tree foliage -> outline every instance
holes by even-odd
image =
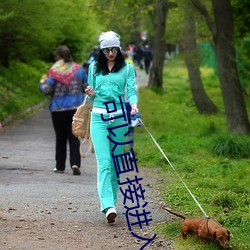
[[[141,43],[140,34],[143,30],[147,30],[150,39],[153,35],[153,24],[155,9],[155,0],[143,0],[139,1],[127,0],[109,0],[111,1],[103,0],[94,0],[93,5],[98,18],[98,22],[103,24],[103,31],[108,30],[112,30],[116,32],[122,36],[122,41],[123,45],[128,45],[130,42]]]
[[[183,12],[181,6],[182,2],[178,1],[177,7],[169,10],[168,17],[166,21],[166,31],[164,37],[164,38],[166,42],[171,44],[175,44],[179,43],[182,39],[183,38],[184,26],[184,17]]]
[[[234,16],[234,23],[236,43],[237,48],[238,52],[238,65],[240,76],[241,83],[244,89],[245,93],[249,96],[250,96],[250,84],[249,80],[250,76],[250,24],[250,13],[247,11],[250,7],[250,1],[246,0],[233,0],[232,3],[233,12]]]
[[[1,14],[0,23],[0,56],[1,64],[8,67],[10,60],[17,59],[26,62],[36,59],[48,60],[54,49],[60,44],[67,44],[72,51],[73,55],[77,59],[82,59],[84,49],[90,49],[96,36],[94,27],[95,25],[94,13],[88,9],[88,1],[82,0],[69,2],[61,0],[54,1],[42,0],[36,0],[35,2],[31,0],[22,1],[12,0],[2,0],[0,3],[0,10]]]
[[[234,16],[235,32],[235,37],[241,39],[248,36],[249,38],[250,34],[250,14],[248,10],[249,10],[250,6],[250,1],[248,0],[233,0],[232,3],[232,7]]]

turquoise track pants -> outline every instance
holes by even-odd
[[[117,176],[111,153],[118,155],[123,154],[124,150],[124,145],[117,145],[113,153],[111,150],[115,144],[110,141],[107,137],[108,136],[116,142],[122,143],[126,142],[126,136],[124,136],[128,130],[128,126],[125,126],[118,128],[112,130],[116,137],[107,129],[114,127],[126,124],[126,122],[123,117],[114,119],[121,114],[114,114],[114,118],[112,121],[103,121],[100,113],[91,112],[91,121],[90,132],[94,147],[97,163],[97,187],[101,205],[101,211],[105,213],[105,209],[111,207],[115,207],[118,197],[118,190],[119,186],[118,182],[119,178]],[[109,118],[109,114],[103,114],[105,119]]]

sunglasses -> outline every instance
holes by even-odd
[[[114,47],[110,49],[106,48],[102,49],[104,55],[109,55],[109,54],[111,50],[112,54],[117,54],[118,50],[118,47]]]

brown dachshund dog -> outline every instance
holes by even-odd
[[[162,208],[164,209],[170,213],[183,219],[183,222],[181,228],[182,233],[182,237],[187,240],[187,235],[190,234],[196,235],[201,241],[207,240],[210,241],[215,241],[219,243],[223,248],[224,249],[231,249],[229,242],[230,238],[230,233],[227,229],[222,227],[220,223],[209,218],[188,218],[185,216],[181,214],[174,212],[171,210],[165,207]]]

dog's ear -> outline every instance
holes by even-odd
[[[227,236],[229,242],[230,238],[230,232],[231,231],[227,230],[228,234],[228,238]]]
[[[216,232],[214,232],[213,235],[213,239],[216,240]]]

